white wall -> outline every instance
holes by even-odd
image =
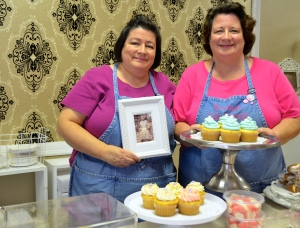
[[[300,163],[300,135],[297,136],[297,137],[289,141],[289,142],[282,146],[283,150],[284,158],[285,156],[286,164],[287,166],[291,164]]]

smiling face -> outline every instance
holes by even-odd
[[[156,38],[154,33],[148,30],[140,28],[135,28],[130,31],[122,49],[122,65],[129,71],[133,71],[146,72],[150,69],[153,64],[155,58],[156,48]]]
[[[215,16],[213,21],[210,39],[210,45],[214,58],[227,57],[225,58],[232,57],[239,57],[244,56],[243,51],[245,43],[243,36],[243,33],[240,22],[237,16],[233,14],[219,14]]]

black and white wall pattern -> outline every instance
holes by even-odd
[[[121,29],[130,18],[137,14],[145,14],[160,27],[162,38],[162,60],[161,65],[157,70],[166,73],[176,85],[183,71],[188,66],[207,57],[201,44],[200,36],[202,23],[208,8],[226,0],[95,0],[21,0],[0,0],[0,37],[1,41],[0,50],[1,55],[0,68],[0,130],[2,134],[18,133],[37,131],[41,126],[49,129],[48,142],[61,141],[55,130],[58,116],[61,109],[60,102],[89,68],[114,63],[113,48]],[[251,0],[236,0],[245,5],[248,13],[251,13]]]

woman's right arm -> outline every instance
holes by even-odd
[[[182,140],[180,137],[180,135],[182,132],[190,130],[190,125],[185,122],[177,122],[175,126],[175,139],[182,145],[186,147],[189,147],[194,146],[192,144]]]
[[[199,94],[202,94],[200,90],[205,88],[199,84],[199,77],[197,73],[199,67],[205,70],[204,66],[202,67],[198,64],[187,68],[183,74],[177,86],[176,91],[174,97],[174,111],[176,123],[175,128],[175,139],[182,145],[186,147],[197,146],[187,142],[180,139],[180,134],[185,131],[194,130],[201,131],[200,125],[191,120],[196,119],[196,116],[199,105],[198,100],[201,102],[201,98],[199,98]]]
[[[83,128],[83,124],[86,118],[86,116],[74,110],[67,107],[64,107],[59,115],[57,127],[57,132],[70,146],[76,150],[102,160],[112,165],[120,167],[125,167],[140,161],[140,158],[133,153],[116,146],[106,144],[91,134],[85,129]]]

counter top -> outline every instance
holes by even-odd
[[[211,222],[202,224],[195,225],[181,226],[171,226],[153,223],[151,222],[142,222],[138,223],[138,228],[153,228],[160,227],[158,228],[169,227],[192,228],[196,227],[207,228],[222,228],[226,227],[226,219],[223,215],[217,219]],[[265,201],[262,206],[262,209],[265,213],[266,217],[269,216],[273,216],[273,217],[281,211],[288,209],[272,201],[266,197],[265,196]],[[276,228],[274,225],[272,228]],[[283,226],[279,226],[277,227],[281,227]]]

